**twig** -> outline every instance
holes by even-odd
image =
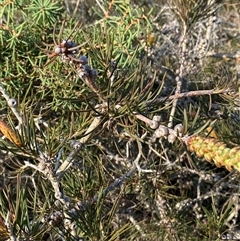
[[[182,98],[197,96],[205,95],[209,95],[225,93],[233,92],[233,90],[228,88],[227,89],[217,90],[211,89],[213,90],[204,90],[192,91],[181,93],[177,93],[177,94],[165,97],[161,97],[156,99],[152,101],[147,102],[147,105],[156,104],[163,102],[169,101]]]
[[[129,178],[134,175],[137,169],[135,161],[134,161],[132,166],[130,170],[124,175],[121,177],[116,179],[113,184],[109,185],[108,187],[103,190],[102,195],[102,196],[106,196],[109,193],[117,188],[121,188],[120,187],[123,183],[123,182]],[[99,196],[97,193],[91,200],[83,202],[78,202],[75,207],[78,210],[84,211],[88,205],[89,203],[93,203],[97,201],[99,197]],[[138,156],[136,159],[139,158]],[[73,212],[71,213],[74,213],[74,209]]]
[[[181,44],[180,49],[180,60],[179,75],[175,78],[176,80],[176,88],[175,93],[176,95],[181,93],[183,82],[184,75],[186,74],[186,69],[185,64],[187,59],[186,58],[187,41],[186,39],[187,27],[185,21],[183,21],[183,29],[181,38],[180,43]],[[169,118],[168,127],[171,128],[173,124],[173,121],[177,105],[178,99],[174,99],[171,110]]]
[[[102,117],[95,117],[93,121],[87,130],[84,137],[81,138],[79,142],[75,142],[73,145],[73,149],[74,148],[72,151],[56,172],[57,177],[58,175],[58,180],[60,180],[63,176],[67,169],[69,169],[72,164],[74,160],[74,159],[81,149],[83,144],[87,142],[91,135],[91,134],[96,127],[100,124]]]
[[[208,57],[212,57],[226,59],[236,59],[240,58],[240,51],[235,52],[237,53],[223,53],[209,52],[205,55]]]
[[[72,164],[74,160],[74,159],[81,149],[82,148],[82,144],[79,142],[75,142],[74,145],[73,149],[66,159],[58,169],[56,172],[57,178],[58,176],[58,181],[60,181],[64,174],[70,167]]]
[[[82,143],[83,144],[87,142],[90,137],[92,132],[93,132],[93,130],[97,128],[97,125],[98,127],[102,119],[102,117],[98,116],[99,117],[95,117],[93,121],[86,132],[85,131],[85,136],[80,139],[80,143]]]

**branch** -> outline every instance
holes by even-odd
[[[220,94],[225,93],[233,92],[233,90],[229,88],[226,89],[218,90],[211,89],[213,90],[204,90],[192,91],[181,93],[180,93],[166,97],[161,97],[156,99],[152,101],[147,102],[147,105],[156,104],[163,102],[169,101],[182,98],[197,96],[206,95]]]
[[[102,117],[95,117],[93,121],[87,130],[85,134],[86,134],[85,136],[81,138],[79,142],[75,142],[73,146],[74,149],[72,151],[66,159],[59,168],[56,173],[56,174],[58,177],[59,182],[60,180],[66,171],[72,164],[74,160],[74,159],[81,149],[83,144],[87,142],[91,135],[91,134],[96,127],[100,124]]]

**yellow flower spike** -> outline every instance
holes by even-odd
[[[232,165],[225,165],[225,167],[229,172],[233,170],[233,169]]]
[[[206,152],[203,148],[201,148],[197,150],[196,153],[198,157],[203,157]]]
[[[215,140],[208,140],[207,142],[206,140],[207,147],[212,150],[212,149],[215,145],[215,143],[216,145]]]
[[[229,148],[224,148],[222,152],[222,155],[224,159],[226,159],[230,158],[230,155],[229,154],[231,149]]]
[[[205,143],[206,144],[202,145],[202,149],[204,152],[205,153],[211,152],[212,151],[210,147],[210,146]]]
[[[188,146],[189,151],[194,152],[197,156],[201,158],[204,157],[206,161],[211,162],[209,161],[213,161],[217,167],[220,167],[225,166],[225,167],[229,172],[233,169],[240,171],[240,147],[228,148],[226,144],[225,143],[218,140],[210,137],[192,136],[191,135],[186,142],[187,147]]]
[[[229,153],[230,158],[235,157],[237,153],[237,150],[234,148],[232,148]]]
[[[212,160],[212,155],[210,153],[206,153],[205,152],[204,157],[206,160],[206,161],[211,162]]]
[[[190,144],[193,145],[201,146],[204,142],[204,139],[203,138],[198,136],[193,136],[195,137],[190,138]]]
[[[195,152],[194,149],[195,151],[194,146],[189,146],[188,148],[190,152]]]
[[[216,141],[213,146],[212,149],[212,151],[220,150],[219,149],[222,145],[222,150],[226,145],[225,144],[219,141]],[[224,145],[224,146],[223,147],[223,145]]]
[[[188,147],[191,152],[194,151],[195,153],[195,136],[191,136],[187,141],[186,143]]]
[[[230,148],[226,148],[222,149],[221,148],[215,152],[216,154],[217,155],[223,159],[221,160],[225,160],[231,157],[229,155]]]
[[[240,162],[240,151],[239,151],[236,157],[237,162]]]
[[[191,145],[193,145],[197,143],[197,137],[196,136],[192,136],[188,139],[188,143]]]
[[[196,152],[197,157],[202,158],[203,156],[203,154],[198,152]]]
[[[216,166],[219,167],[224,166],[224,163],[221,157],[217,155],[217,156],[214,157],[213,160]]]
[[[224,164],[225,162],[225,168],[226,166],[227,170],[232,170],[236,164],[236,159],[234,158],[230,158],[226,160],[225,160]]]
[[[204,138],[204,140],[203,138],[204,142],[208,144],[213,142],[213,139],[211,138]]]
[[[232,155],[236,155],[240,154],[240,147],[235,147],[231,149],[230,154],[230,155],[234,154]]]
[[[234,165],[234,169],[240,172],[240,162],[238,162]]]
[[[4,122],[0,120],[0,130],[7,139],[11,141],[11,142],[16,144],[17,146],[21,147],[22,145],[21,141],[20,140],[14,131]]]
[[[199,145],[203,143],[204,140],[205,139],[199,136],[196,136],[195,140]]]

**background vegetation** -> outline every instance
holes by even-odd
[[[2,133],[0,144],[0,240],[187,240],[203,240],[240,239],[239,217],[240,109],[239,89],[240,73],[240,4],[238,0],[231,0],[109,1],[1,0],[0,5],[0,79],[0,90],[2,94],[0,101],[0,129]]]

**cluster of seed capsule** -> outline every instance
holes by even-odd
[[[151,120],[149,124],[150,128],[155,129],[155,131],[153,135],[153,139],[160,138],[164,137],[163,138],[167,139],[169,143],[173,143],[177,138],[178,137],[182,137],[184,130],[184,128],[182,124],[179,124],[175,125],[173,129],[166,126],[160,124],[161,120],[161,116],[154,116],[152,120]]]
[[[78,73],[80,77],[91,77],[93,80],[97,78],[98,74],[97,70],[90,67],[92,66],[88,65],[88,59],[85,55],[81,55],[81,56],[77,58],[76,55],[79,51],[78,45],[74,42],[71,40],[63,40],[61,44],[55,47],[53,55],[60,55],[63,61],[69,60],[73,63],[78,65],[77,68]]]
[[[80,77],[87,77],[89,76],[93,80],[97,78],[98,74],[97,70],[90,67],[92,66],[88,65],[88,58],[84,55],[82,55],[78,58],[79,62],[78,68],[77,70]]]
[[[72,54],[77,54],[79,50],[79,49],[75,43],[71,40],[63,40],[60,45],[56,46],[55,46],[54,50],[54,54],[57,55],[61,55],[61,54],[65,55]]]

